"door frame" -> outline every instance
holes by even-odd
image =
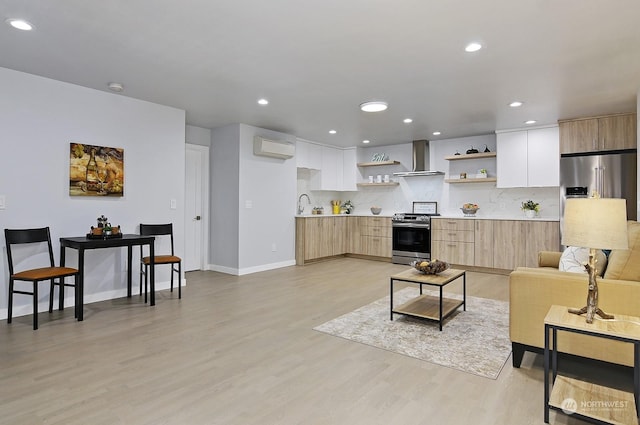
[[[207,146],[185,143],[185,149],[199,154],[201,162],[201,168],[202,172],[201,179],[201,185],[202,215],[202,242],[201,251],[202,257],[199,261],[201,270],[209,270],[208,257],[210,240],[209,235],[209,185],[210,163],[209,156],[210,148]],[[187,225],[187,220],[192,220],[192,217],[187,217],[185,213],[185,229]],[[186,210],[186,195],[185,197],[185,212]]]

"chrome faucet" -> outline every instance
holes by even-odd
[[[304,212],[304,207],[301,203],[302,197],[306,197],[308,201],[308,204],[311,205],[311,203],[309,195],[305,193],[304,193],[300,195],[298,201],[297,214],[300,215]]]

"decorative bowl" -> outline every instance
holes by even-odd
[[[381,213],[382,209],[381,207],[371,207],[370,209],[373,215],[379,215]]]
[[[424,274],[436,274],[442,272],[446,270],[450,267],[448,263],[435,259],[430,261],[428,260],[417,260],[412,262],[410,265],[420,272]]]
[[[465,216],[474,216],[479,208],[461,208]]]

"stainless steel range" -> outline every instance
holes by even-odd
[[[414,212],[410,213],[397,213],[392,218],[392,262],[398,264],[408,264],[417,259],[431,259],[431,241],[430,218],[437,215],[437,204],[434,202],[416,202],[414,205]]]

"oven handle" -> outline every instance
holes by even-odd
[[[408,223],[392,223],[392,227],[412,228],[425,228],[429,229],[430,228],[430,224],[424,223],[426,224]]]

